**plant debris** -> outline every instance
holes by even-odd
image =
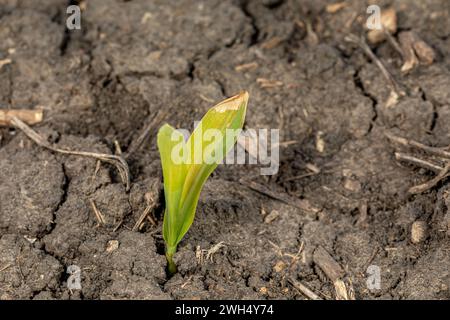
[[[55,152],[63,154],[94,158],[104,162],[110,163],[116,167],[127,190],[128,191],[130,187],[130,179],[129,168],[127,163],[121,156],[108,154],[81,151],[69,150],[58,148],[52,145],[20,119],[15,116],[11,118],[11,123],[16,127],[22,131],[25,135],[36,143],[40,146]]]
[[[12,119],[15,117],[28,124],[28,125],[32,125],[37,124],[43,121],[43,110],[39,109],[30,110],[24,109],[0,109],[0,126],[5,126],[9,127],[13,126]]]

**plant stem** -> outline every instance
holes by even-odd
[[[170,275],[174,275],[177,271],[177,268],[173,260],[173,256],[176,251],[176,246],[172,247],[166,247],[166,257],[168,265],[168,270]]]

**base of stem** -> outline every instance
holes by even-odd
[[[166,250],[166,254],[167,264],[169,275],[173,275],[177,272],[177,268],[176,265],[173,260],[173,256],[176,251],[176,247],[168,247]]]

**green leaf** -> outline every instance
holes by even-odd
[[[181,160],[178,158],[174,158],[173,152],[177,146],[184,143],[184,138],[181,132],[176,130],[168,124],[164,124],[159,130],[157,138],[157,142],[160,153],[164,180],[164,189],[166,206],[163,225],[163,234],[164,238],[167,243],[174,243],[177,238],[177,231],[180,227],[179,225],[182,221],[182,217],[177,217],[180,213],[178,210],[179,203],[186,174],[187,165],[182,162],[175,160]]]
[[[175,130],[167,125],[162,127],[158,135],[158,146],[160,150],[163,169],[164,184],[166,199],[166,210],[164,219],[163,234],[168,248],[175,248],[189,229],[193,222],[198,201],[201,191],[206,180],[235,144],[239,133],[243,126],[245,117],[248,99],[248,92],[243,92],[216,105],[207,112],[185,144],[169,143],[168,138]],[[168,158],[177,147],[183,150],[184,159],[187,163],[183,165],[175,164],[173,160]]]

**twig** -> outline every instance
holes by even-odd
[[[428,161],[421,159],[415,157],[404,153],[395,152],[395,158],[399,161],[401,161],[408,162],[417,166],[434,172],[437,173],[441,172],[443,169],[442,167]]]
[[[6,110],[4,109],[0,109],[0,126],[9,126],[13,125],[12,122],[13,117],[16,117],[20,119],[24,122],[30,125],[36,124],[42,122],[43,118],[43,110],[10,109]]]
[[[270,189],[267,187],[253,181],[247,181],[243,179],[240,179],[239,182],[244,185],[245,185],[251,189],[265,195],[277,200],[281,201],[287,204],[300,209],[306,211],[310,213],[316,214],[322,210],[319,209],[310,204],[308,200],[303,200],[296,198],[292,197],[285,193],[279,193]]]
[[[122,154],[122,150],[120,145],[118,141],[119,140],[114,140],[115,152],[116,155],[120,155]]]
[[[122,218],[113,229],[112,231],[115,232],[121,227],[124,221],[123,220]]]
[[[388,30],[384,27],[382,27],[383,29],[384,34],[389,43],[400,56],[402,58],[404,58],[404,53],[400,45],[397,41]]]
[[[422,193],[432,188],[437,185],[440,181],[450,176],[450,162],[448,162],[438,175],[432,179],[422,184],[412,187],[407,191],[412,194],[417,194]]]
[[[303,251],[304,247],[304,242],[302,241],[296,254],[284,253],[283,252],[283,256],[287,256],[287,257],[291,258],[291,262],[290,262],[288,267],[284,270],[283,274],[282,279],[283,286],[285,286],[285,280],[289,272],[292,271],[299,261],[300,260],[300,256]]]
[[[13,264],[9,264],[5,266],[0,269],[0,272],[2,272],[6,270],[12,266],[13,266]]]
[[[432,179],[426,182],[416,186],[410,188],[408,192],[412,194],[417,194],[422,193],[434,187],[441,181],[445,179],[450,176],[450,161],[446,160],[446,164],[443,168],[424,160],[418,159],[414,157],[401,154],[402,153],[396,153],[396,158],[406,160],[420,166],[424,167],[437,173],[437,175]],[[450,159],[450,152],[445,150],[447,148],[440,148],[432,147],[428,146],[416,141],[396,136],[390,133],[386,132],[385,135],[390,141],[407,147],[412,147],[423,151],[432,155],[446,159]]]
[[[364,264],[362,272],[364,273],[373,261],[377,255],[380,250],[380,249],[377,245],[373,251],[371,255],[365,264]]]
[[[181,285],[182,290],[183,289],[190,283],[193,278],[193,275],[191,275],[187,280],[186,282]]]
[[[102,213],[99,211],[93,199],[89,199],[90,203],[95,215],[100,225],[105,225],[105,220]]]
[[[414,148],[422,150],[433,155],[438,156],[445,158],[450,159],[450,152],[445,150],[447,148],[443,148],[431,147],[416,141],[396,136],[386,131],[385,135],[387,138],[393,142],[397,143],[404,146],[414,147]]]
[[[321,298],[315,293],[300,282],[290,277],[288,280],[289,283],[295,288],[308,298],[312,300],[324,300]]]
[[[157,225],[156,221],[152,218],[150,214],[155,207],[156,203],[156,202],[152,196],[148,194],[146,194],[147,205],[140,217],[138,219],[134,226],[133,225],[132,231],[137,231],[141,229],[143,223],[146,218],[149,218],[149,221],[155,226]]]
[[[348,42],[353,43],[359,46],[364,52],[377,66],[380,70],[383,75],[388,82],[394,92],[400,97],[407,95],[400,87],[393,77],[391,73],[388,71],[384,65],[373,52],[367,43],[364,37],[358,37],[353,34],[348,34],[344,39]]]
[[[58,153],[71,155],[75,155],[93,158],[97,159],[104,162],[110,163],[116,167],[121,177],[122,181],[125,185],[128,192],[130,185],[130,179],[129,168],[127,163],[122,156],[107,154],[90,152],[80,151],[75,151],[57,148],[44,139],[35,131],[22,121],[16,117],[12,117],[11,123],[16,127],[23,131],[26,136],[32,140],[37,144],[42,147]]]
[[[290,177],[286,179],[283,179],[282,182],[286,182],[298,180],[304,179],[304,178],[317,175],[319,173],[315,172],[310,172],[301,175],[295,176]]]
[[[235,66],[235,71],[239,72],[242,71],[246,71],[246,70],[258,68],[258,63],[254,62],[249,62],[251,63],[247,63]]]
[[[156,115],[153,118],[142,130],[138,138],[131,143],[125,155],[125,159],[129,159],[136,151],[138,151],[144,142],[150,135],[153,129],[161,122],[168,112],[165,110],[163,111],[158,111]]]

